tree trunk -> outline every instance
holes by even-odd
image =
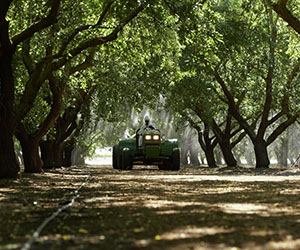
[[[63,166],[68,167],[72,166],[72,152],[74,149],[75,148],[74,145],[68,144],[64,147],[63,153],[64,151]]]
[[[226,165],[231,167],[232,166],[236,166],[237,164],[237,162],[232,152],[229,142],[227,143],[223,141],[223,143],[219,143],[221,149]]]
[[[56,142],[51,140],[46,140],[48,141],[43,141],[40,143],[41,153],[42,159],[44,163],[44,167],[45,169],[49,169],[53,168],[60,167],[63,165],[63,151],[62,146],[57,144]]]
[[[214,154],[214,148],[209,145],[210,146],[206,145],[205,155],[206,157],[207,163],[209,167],[217,167],[217,166]]]
[[[201,147],[204,152],[207,162],[208,166],[211,167],[217,167],[216,160],[215,162],[214,149],[217,144],[216,141],[217,140],[213,141],[209,136],[209,128],[208,124],[204,123],[205,127],[202,133],[200,127],[196,126],[195,129],[197,130],[198,134],[198,141]]]
[[[25,138],[18,138],[20,142],[22,149],[24,164],[24,172],[31,173],[40,173],[42,172],[43,164],[39,152],[39,145],[37,141],[29,137]]]
[[[200,166],[199,157],[199,152],[195,147],[194,145],[193,147],[193,143],[190,147],[190,164],[194,166]]]
[[[256,168],[268,168],[270,164],[270,163],[267,150],[267,146],[265,142],[263,141],[255,141],[253,142],[256,159]]]
[[[1,133],[0,138],[0,178],[6,178],[18,176],[17,175],[20,169],[15,153],[14,149],[13,136],[12,130],[10,125],[8,122],[7,124],[5,120],[2,120],[2,113],[1,111],[0,128]],[[5,108],[4,106],[3,109]]]
[[[284,166],[286,167],[288,164],[288,158],[289,144],[289,140],[288,135],[289,134],[285,135],[279,139],[277,151],[275,147],[275,151],[277,159],[279,165]]]
[[[205,163],[205,159],[204,152],[202,151],[200,151],[200,162],[203,166]]]
[[[17,176],[20,169],[19,165],[16,158],[14,147],[13,137],[14,129],[13,119],[12,115],[14,114],[13,110],[14,100],[14,82],[11,65],[12,61],[13,49],[11,45],[8,33],[8,22],[4,20],[4,16],[0,23],[0,132],[1,130],[0,139],[0,178],[13,177]]]
[[[206,156],[208,166],[211,167],[217,167],[217,166],[214,154],[214,150],[215,146],[213,145],[212,140],[209,136],[209,128],[207,124],[205,124],[205,128],[203,132],[203,135],[205,143],[205,147],[204,151]],[[199,136],[198,137],[199,139]]]
[[[217,165],[222,165],[223,163],[222,153],[219,147],[217,147],[214,152],[215,152],[215,157]]]

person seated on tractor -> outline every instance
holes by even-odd
[[[145,123],[142,127],[137,130],[137,135],[138,147],[141,147],[143,142],[143,136],[142,136],[144,131],[148,129],[156,129],[154,124],[152,124],[150,123],[150,119],[148,115],[146,115],[144,119]]]

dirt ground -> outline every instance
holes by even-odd
[[[135,167],[130,171],[118,171],[109,166],[98,166],[94,165],[51,170],[41,174],[21,174],[18,179],[0,181],[0,249],[160,249],[300,249],[300,168],[259,170],[244,168],[219,168],[211,169],[203,167],[195,168],[182,167],[179,172],[161,171],[154,167]]]

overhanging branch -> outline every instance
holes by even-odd
[[[299,35],[300,33],[300,21],[287,9],[286,4],[285,2],[281,1],[281,2],[273,4],[272,5],[273,10],[284,20],[288,23],[288,25],[292,27]]]
[[[117,27],[108,35],[104,37],[98,37],[90,39],[81,43],[76,47],[71,50],[62,57],[55,65],[55,69],[57,69],[61,67],[78,55],[83,51],[91,47],[93,47],[104,44],[117,39],[117,36],[120,31],[143,10],[146,6],[147,1],[145,4],[140,5],[133,11],[121,21]]]
[[[51,8],[48,16],[39,20],[39,21],[33,24],[29,27],[20,33],[16,35],[12,38],[12,40],[14,47],[15,47],[22,42],[31,37],[37,32],[38,32],[50,26],[56,22],[57,20],[57,15],[61,0],[52,0],[51,3]]]

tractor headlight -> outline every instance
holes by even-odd
[[[145,137],[145,140],[151,140],[152,138],[152,136],[150,135],[145,135],[144,139]]]
[[[157,140],[156,141],[160,140],[160,136],[158,135],[153,135],[153,140]]]

